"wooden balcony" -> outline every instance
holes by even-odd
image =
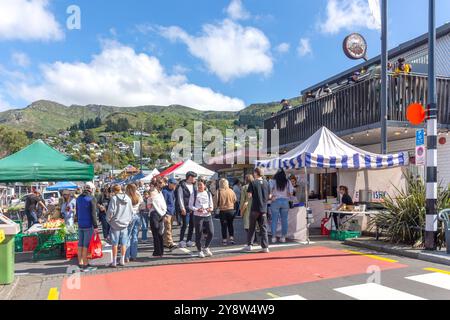
[[[369,77],[354,84],[344,85],[323,96],[287,111],[275,115],[264,122],[265,129],[279,129],[280,147],[288,147],[305,140],[323,126],[340,135],[346,135],[380,127],[381,123],[380,96],[381,81],[379,77]],[[408,123],[406,119],[406,109],[411,103],[416,102],[426,105],[427,101],[428,79],[426,75],[411,74],[397,76],[389,75],[388,112],[388,127],[407,127]],[[442,127],[450,128],[450,99],[449,90],[450,78],[437,78],[438,120]],[[270,144],[270,132],[269,139]]]

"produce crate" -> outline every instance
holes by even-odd
[[[60,234],[56,233],[39,233],[38,237],[39,239],[38,245],[38,249],[51,248],[55,246],[55,245],[64,244],[66,240],[62,238]]]
[[[14,239],[15,251],[15,253],[22,253],[23,251],[23,234],[17,234]]]
[[[72,242],[66,242],[65,245],[65,249],[66,259],[68,260],[72,260],[72,259],[77,257],[78,253],[78,241],[74,241]]]
[[[30,235],[28,236],[24,236],[23,239],[23,252],[33,252],[37,247],[39,243],[39,238],[35,235]]]
[[[19,224],[20,228],[20,232],[18,233],[22,234],[23,232],[23,222],[20,220],[15,220],[12,222],[16,222],[15,223]]]
[[[49,248],[36,249],[33,253],[33,260],[36,261],[42,261],[60,259],[64,257],[64,245],[62,244],[58,244],[54,246]]]
[[[65,239],[66,244],[68,242],[72,242],[77,241],[79,240],[78,233],[73,233],[75,234],[66,234]]]
[[[344,241],[348,239],[358,238],[361,236],[361,232],[357,231],[340,231],[332,230],[330,234],[331,241],[332,240]]]

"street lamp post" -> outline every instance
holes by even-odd
[[[388,142],[387,135],[387,121],[388,99],[388,58],[387,36],[388,32],[388,26],[387,19],[388,13],[387,0],[382,0],[381,9],[381,18],[382,22],[381,33],[382,33],[381,38],[381,89],[380,105],[381,109],[381,154],[387,154],[387,146]]]
[[[429,27],[428,72],[428,107],[427,130],[427,154],[426,161],[427,165],[426,174],[426,217],[425,246],[426,250],[436,250],[438,220],[437,213],[437,199],[438,195],[437,174],[437,110],[436,81],[435,56],[436,31],[435,12],[435,0],[429,0]]]

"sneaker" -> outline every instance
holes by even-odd
[[[286,243],[286,237],[282,237],[280,240],[280,243]]]
[[[204,257],[205,259],[205,253],[202,251],[200,251],[198,255],[198,257],[203,259]]]
[[[222,243],[223,246],[227,246],[228,244],[227,240],[223,240]]]
[[[235,243],[234,238],[230,238],[230,245],[234,245]]]
[[[205,256],[208,257],[212,257],[213,255],[213,254],[209,248],[205,248],[207,249],[203,249],[205,250],[203,251]]]
[[[276,237],[272,237],[272,243],[277,243],[277,238]]]
[[[88,266],[82,270],[84,271],[82,272],[93,272],[97,270],[98,268],[90,266]]]
[[[186,242],[185,241],[181,241],[178,245],[179,248],[186,248]]]
[[[242,251],[247,252],[252,252],[252,248],[253,249],[251,245],[247,246],[242,249]]]
[[[261,253],[270,253],[270,252],[269,248],[266,248],[262,249]]]
[[[186,247],[195,247],[196,245],[194,242],[190,241],[189,242],[188,241],[186,245],[188,246]]]

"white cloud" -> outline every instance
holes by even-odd
[[[31,62],[30,59],[27,54],[26,54],[22,52],[15,52],[11,55],[11,59],[14,64],[20,67],[25,68],[29,66]]]
[[[12,109],[13,108],[6,100],[5,101],[3,96],[1,93],[0,96],[0,112],[1,112]]]
[[[256,28],[250,27],[244,27],[229,19],[226,19],[218,24],[207,24],[203,26],[202,34],[196,37],[189,34],[181,28],[174,26],[165,28],[161,28],[161,34],[165,37],[173,41],[181,41],[187,45],[190,53],[194,56],[204,61],[209,71],[215,74],[222,80],[226,82],[236,78],[240,78],[253,74],[260,74],[269,75],[273,69],[273,61],[270,54],[271,46],[270,41],[262,31]]]
[[[313,53],[311,45],[310,40],[309,38],[301,38],[297,49],[298,54],[302,57],[304,56],[311,55]]]
[[[321,32],[325,33],[334,34],[338,33],[342,30],[347,30],[352,31],[358,28],[365,28],[373,30],[377,30],[380,29],[379,18],[374,11],[374,2],[372,2],[370,7],[368,0],[328,0],[327,7],[327,15],[326,20],[321,22],[319,25]]]
[[[0,0],[0,6],[1,17],[0,22],[0,40],[23,40],[27,41],[36,40],[42,40],[46,41],[63,39],[64,35],[54,15],[48,9],[49,0]]]
[[[42,99],[54,100],[68,105],[73,104],[85,105],[92,104],[123,106],[156,105],[165,105],[180,104],[204,110],[238,110],[245,107],[244,101],[236,98],[232,98],[216,92],[209,88],[198,86],[189,82],[185,76],[180,74],[168,75],[157,58],[141,53],[136,53],[134,49],[115,42],[108,42],[100,54],[94,56],[89,63],[76,63],[56,62],[52,64],[41,66],[42,78],[37,84],[32,84],[25,81],[10,83],[8,88],[13,95],[29,102]]]
[[[234,20],[246,20],[250,18],[251,16],[249,12],[247,11],[243,5],[242,0],[232,0],[228,7],[227,6],[226,11],[229,17]]]
[[[290,44],[288,43],[282,43],[280,44],[275,48],[276,52],[281,53],[279,54],[283,54],[286,53],[290,51]]]

